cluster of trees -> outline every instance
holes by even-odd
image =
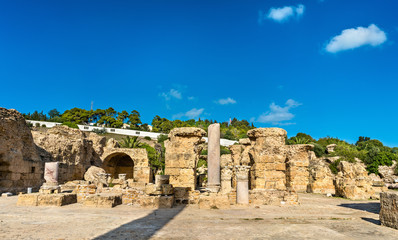
[[[77,124],[86,124],[93,123],[94,125],[107,127],[120,128],[125,124],[129,124],[130,129],[142,130],[149,131],[148,124],[142,124],[140,115],[138,111],[134,110],[129,113],[125,110],[118,112],[111,107],[107,109],[88,110],[77,108],[70,109],[61,114],[55,109],[49,111],[48,116],[42,112],[35,111],[31,114],[23,114],[25,118],[29,120],[50,121],[63,123],[69,126],[73,126]]]
[[[77,128],[77,124],[89,124],[91,123],[97,126],[100,126],[116,128],[121,128],[124,124],[128,124],[130,129],[150,131],[149,125],[146,123],[142,123],[140,113],[135,110],[128,112],[125,110],[118,112],[111,107],[107,109],[87,110],[79,108],[75,108],[68,110],[61,114],[58,110],[54,109],[48,112],[48,116],[41,111],[40,113],[36,111],[31,114],[23,114],[25,118],[29,120],[48,121],[59,122],[70,127],[73,127]],[[173,128],[184,127],[196,127],[201,128],[207,131],[209,125],[218,122],[214,120],[191,119],[186,121],[178,120],[169,120],[156,115],[152,121],[152,132],[169,133]],[[241,138],[245,138],[248,130],[255,128],[253,124],[251,124],[246,120],[239,120],[234,118],[229,122],[220,122],[220,134],[222,138],[233,140],[237,140]]]
[[[366,164],[368,172],[378,174],[378,170],[379,166],[392,166],[394,161],[398,161],[398,147],[393,148],[386,146],[385,147],[381,141],[375,139],[371,139],[368,137],[360,136],[355,144],[351,144],[341,139],[330,137],[321,138],[316,140],[309,135],[304,133],[299,133],[294,137],[287,139],[287,144],[313,144],[315,154],[319,157],[326,155],[326,146],[330,144],[336,144],[335,151],[327,156],[338,156],[341,158],[330,165],[331,170],[335,173],[337,173],[337,166],[340,161],[345,161],[354,162],[359,159]],[[398,174],[398,166],[395,173]]]

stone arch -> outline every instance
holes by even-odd
[[[112,174],[112,177],[117,178],[117,175],[121,173],[127,174],[125,179],[132,179],[136,182],[148,183],[152,182],[152,174],[146,149],[138,148],[129,149],[127,148],[112,148],[105,150],[101,157],[102,161],[102,166],[106,172]]]
[[[104,170],[108,173],[114,178],[118,178],[118,174],[126,174],[126,179],[134,179],[134,165],[135,165],[133,160],[128,154],[120,152],[115,152],[111,154],[110,154],[104,159],[103,166]]]

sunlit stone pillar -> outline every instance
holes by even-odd
[[[235,166],[235,173],[237,182],[236,197],[236,203],[239,204],[249,204],[249,194],[248,179],[248,175],[250,168],[250,166]]]
[[[231,192],[232,189],[231,184],[232,175],[232,171],[231,167],[227,166],[225,166],[221,171],[221,188],[220,192],[223,194],[227,194]]]
[[[208,128],[208,183],[207,185],[208,189],[214,192],[218,192],[220,188],[221,179],[220,172],[220,124],[218,123],[214,123],[216,124],[211,124]]]

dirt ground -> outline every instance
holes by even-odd
[[[157,210],[145,209],[123,205],[110,209],[91,208],[76,204],[59,207],[26,207],[16,206],[17,197],[0,198],[0,239],[164,239],[285,239],[340,239],[385,239],[398,239],[398,230],[379,225],[379,201],[353,201],[337,198],[328,198],[324,196],[312,194],[300,194],[301,206],[265,206],[245,208],[234,208],[227,210],[201,210],[194,206],[179,206],[172,209],[161,209]]]

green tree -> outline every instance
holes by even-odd
[[[141,122],[140,118],[140,115],[138,111],[134,110],[133,110],[129,116],[129,121],[131,128],[135,129],[139,129],[139,125],[143,123]]]
[[[50,120],[52,120],[57,117],[60,117],[60,113],[57,109],[53,109],[49,111],[48,114],[50,118]]]

